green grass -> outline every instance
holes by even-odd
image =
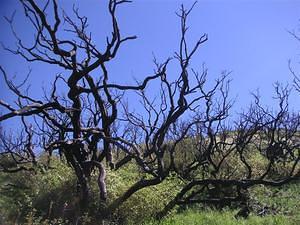
[[[213,210],[201,205],[196,205],[189,209],[180,213],[176,213],[178,206],[173,209],[169,216],[160,222],[153,219],[157,212],[161,211],[166,204],[176,195],[183,185],[182,181],[174,174],[161,183],[161,184],[144,189],[135,194],[118,209],[111,219],[115,223],[106,221],[106,225],[118,224],[135,225],[198,225],[230,225],[234,224],[243,225],[286,225],[300,225],[300,183],[294,183],[281,187],[276,188],[259,186],[254,187],[250,189],[250,205],[252,205],[252,210],[249,219],[243,219],[237,220],[233,217],[239,210],[233,207],[222,211]],[[35,225],[41,224],[45,225],[56,224],[65,224],[60,217],[61,208],[65,202],[71,202],[74,197],[75,190],[76,179],[72,171],[68,166],[57,159],[53,159],[51,165],[53,169],[43,171],[39,171],[35,174],[24,172],[12,175],[8,174],[0,174],[0,224],[14,224],[18,217],[18,224]],[[141,177],[138,167],[133,164],[129,164],[117,171],[107,171],[107,181],[109,199],[113,200],[119,196]],[[92,176],[92,191],[94,197],[89,214],[86,214],[84,220],[86,225],[93,225],[102,224],[94,219],[100,208],[98,197],[97,174]],[[265,207],[271,209],[269,214],[263,217],[256,216],[259,211]],[[48,216],[49,208],[53,201],[51,218]],[[8,186],[5,184],[12,184],[16,186]]]
[[[194,210],[188,210],[183,213],[170,216],[160,222],[156,221],[148,221],[142,225],[187,225],[185,224],[192,225],[251,225],[299,225],[300,223],[299,218],[280,215],[273,216],[257,217],[259,216],[250,215],[248,219],[235,219],[234,216],[237,212],[229,210],[218,212],[220,211],[208,210],[198,212]]]
[[[272,209],[278,214],[284,215],[290,217],[296,217],[299,222],[300,220],[300,188],[299,183],[292,183],[281,187],[275,188],[260,186],[255,187],[250,190],[252,204],[259,203],[260,206],[267,206]]]

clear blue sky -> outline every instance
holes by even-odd
[[[203,62],[208,67],[209,75],[209,80],[213,80],[220,76],[221,71],[226,70],[232,71],[231,76],[232,80],[231,96],[238,97],[234,110],[237,111],[248,106],[251,100],[250,92],[259,88],[265,104],[272,105],[273,83],[277,81],[284,83],[291,83],[292,77],[288,68],[288,60],[291,59],[296,69],[300,53],[300,45],[286,30],[299,29],[300,9],[300,1],[296,0],[211,0],[203,1],[199,0],[188,21],[190,27],[189,34],[189,40],[192,44],[202,33],[208,33],[209,39],[201,48],[192,61],[193,67],[200,70]],[[113,80],[120,80],[125,83],[131,83],[133,76],[141,81],[144,76],[152,73],[154,67],[152,62],[153,54],[161,61],[172,55],[178,49],[179,31],[180,26],[179,19],[175,13],[183,2],[188,8],[194,1],[188,0],[136,0],[132,3],[119,7],[118,15],[121,31],[125,35],[137,35],[138,39],[127,43],[123,46],[114,62],[109,65]],[[32,95],[37,96],[41,94],[41,86],[48,88],[50,83],[53,79],[55,73],[61,71],[54,67],[41,64],[29,64],[21,59],[9,55],[1,49],[0,54],[0,64],[8,71],[11,76],[16,75],[17,81],[27,72],[29,67],[33,69],[30,81],[32,85],[30,91]],[[61,7],[68,11],[72,10],[72,2],[78,6],[82,15],[89,17],[90,29],[99,47],[103,46],[106,37],[110,32],[110,21],[107,14],[105,0],[60,0]],[[0,40],[12,46],[13,42],[8,26],[2,17],[11,15],[13,11],[17,9],[16,20],[16,29],[24,39],[30,43],[32,33],[24,19],[18,1],[14,0],[0,0],[0,27],[1,31]],[[5,87],[1,76],[0,81],[0,99],[11,101],[12,97]],[[296,110],[300,109],[298,104],[300,96],[292,95],[290,101],[291,106]],[[177,71],[171,70],[170,77],[175,77]]]

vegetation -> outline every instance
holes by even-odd
[[[68,224],[72,222],[77,210],[75,203],[78,197],[74,188],[74,184],[76,184],[76,178],[72,172],[71,168],[55,156],[52,160],[48,169],[40,168],[33,172],[23,171],[13,176],[9,174],[3,173],[0,176],[0,216],[2,219],[2,224]],[[160,224],[220,224],[220,220],[224,224],[296,224],[300,221],[299,212],[299,200],[300,192],[299,183],[295,182],[283,187],[274,188],[270,188],[263,186],[257,186],[250,189],[249,204],[252,210],[248,219],[238,218],[234,218],[240,209],[237,205],[229,207],[217,208],[213,205],[197,204],[176,207],[169,213],[168,217],[162,220]],[[124,204],[120,207],[110,219],[106,220],[106,224],[158,224],[158,221],[154,219],[157,213],[162,210],[167,203],[173,198],[184,185],[182,179],[175,174],[167,179],[162,183],[137,193]],[[139,178],[139,172],[137,167],[133,164],[129,164],[121,170],[109,172],[107,183],[110,188],[108,192],[109,199],[115,200],[127,188]],[[94,197],[88,212],[79,219],[82,224],[99,224],[97,211],[102,205]],[[92,187],[96,194],[97,186],[97,176],[93,175]],[[68,203],[68,208],[63,207]],[[42,160],[46,160],[42,156]]]
[[[254,215],[247,219],[243,219],[237,220],[234,216],[237,212],[230,210],[226,210],[219,212],[220,211],[208,210],[199,211],[191,210],[186,211],[186,212],[167,218],[161,222],[156,221],[144,223],[144,225],[182,225],[186,224],[197,225],[216,225],[220,224],[225,225],[234,225],[238,224],[245,225],[261,225],[259,224],[268,225],[295,225],[299,224],[299,219],[292,218],[280,215],[270,215],[263,217],[256,216]]]
[[[229,99],[230,83],[228,79],[229,73],[225,72],[208,88],[208,69],[198,72],[192,68],[192,59],[201,45],[208,40],[207,34],[201,35],[192,46],[188,45],[187,30],[187,20],[196,4],[187,10],[183,5],[178,12],[181,28],[179,49],[174,55],[161,63],[154,59],[155,69],[154,74],[146,77],[135,85],[126,85],[112,80],[108,64],[115,59],[121,45],[136,38],[135,36],[122,37],[115,11],[128,0],[109,0],[107,4],[112,23],[112,33],[107,38],[104,49],[97,48],[88,30],[88,20],[74,7],[72,17],[67,16],[55,0],[42,4],[32,0],[19,0],[35,34],[33,47],[25,45],[14,29],[14,18],[7,18],[17,41],[15,48],[3,46],[5,50],[30,62],[34,61],[59,67],[63,73],[53,76],[52,89],[42,97],[29,95],[26,86],[27,77],[19,86],[10,80],[7,70],[0,66],[1,71],[9,91],[17,98],[11,103],[0,100],[1,113],[0,122],[18,118],[20,123],[19,132],[11,133],[0,127],[0,145],[1,217],[4,223],[39,224],[140,224],[154,219],[176,224],[187,217],[219,224],[221,220],[230,224],[239,219],[253,215],[247,223],[283,223],[291,216],[291,221],[298,220],[293,208],[286,209],[284,205],[294,206],[297,199],[287,200],[276,198],[276,193],[284,192],[288,199],[297,192],[296,188],[300,177],[300,115],[290,111],[288,100],[291,90],[279,84],[274,85],[277,105],[272,108],[264,106],[256,94],[248,110],[230,118],[233,101]],[[141,112],[136,112],[127,100],[127,95],[135,95],[141,105]],[[168,75],[168,69],[172,63],[178,68],[178,76],[172,81]],[[172,218],[163,218],[191,207],[190,211]],[[158,89],[158,96],[153,96],[147,91],[153,87]],[[267,216],[263,220],[254,215]],[[221,210],[217,217],[214,210]],[[273,200],[263,197],[271,195]]]

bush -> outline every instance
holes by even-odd
[[[62,208],[65,203],[71,203],[76,196],[76,190],[74,190],[76,179],[70,168],[63,162],[54,157],[50,165],[50,169],[45,170],[44,167],[37,168],[35,172],[22,171],[16,174],[0,174],[1,195],[0,196],[0,224],[26,224],[30,225],[41,224],[68,224],[68,221],[62,219]],[[255,187],[250,189],[250,204],[254,208],[249,220],[242,220],[238,222],[240,224],[283,224],[288,221],[292,221],[291,225],[300,221],[298,214],[300,210],[299,205],[300,197],[299,184],[295,183],[290,185],[278,188],[269,188],[261,186]],[[142,224],[146,221],[149,221],[144,224],[158,224],[153,218],[178,192],[185,183],[174,174],[171,174],[165,181],[158,185],[144,189],[136,193],[117,210],[110,220],[105,222],[105,224]],[[236,210],[229,209],[219,212],[215,210],[209,210],[203,205],[195,205],[193,208],[178,214],[181,208],[175,208],[168,218],[162,221],[162,224],[238,224],[234,218]],[[112,201],[121,195],[128,188],[142,177],[147,175],[141,173],[136,165],[129,164],[124,167],[116,171],[107,170],[107,175],[108,199]],[[103,203],[99,202],[97,182],[97,174],[92,175],[92,201],[88,213],[84,214],[80,219],[81,224],[99,224],[99,213]],[[263,210],[265,210],[264,218],[256,217]],[[260,166],[258,161],[257,169],[258,171]]]

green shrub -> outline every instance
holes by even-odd
[[[71,169],[64,163],[55,157],[50,164],[51,169],[37,169],[36,173],[25,171],[15,174],[0,174],[0,188],[1,193],[0,198],[0,224],[26,224],[30,225],[41,224],[45,225],[50,224],[69,224],[62,219],[62,208],[64,203],[73,201],[76,192],[75,188],[76,178]],[[193,206],[193,208],[176,214],[176,209],[174,209],[170,216],[162,221],[161,225],[170,224],[225,224],[253,225],[256,224],[299,224],[300,220],[299,213],[299,200],[300,193],[299,184],[295,183],[279,188],[271,188],[261,186],[250,188],[250,200],[254,209],[249,219],[237,221],[234,217],[236,211],[232,210],[219,211],[213,210],[203,210],[205,206],[199,205]],[[158,224],[158,221],[153,220],[154,215],[162,209],[178,192],[183,185],[183,181],[174,174],[171,174],[168,178],[158,185],[146,188],[136,193],[123,204],[115,213],[110,221],[106,221],[105,224]],[[116,171],[107,170],[107,176],[108,200],[112,201],[120,196],[126,190],[143,176],[146,177],[135,164],[129,164]],[[92,185],[92,201],[90,205],[90,210],[80,218],[81,223],[86,225],[95,224],[99,224],[96,218],[101,211],[101,205],[99,201],[97,181],[97,172],[91,177]],[[264,217],[259,217],[255,215],[261,208],[266,206],[275,209],[274,213],[268,214]],[[256,168],[258,172],[262,166],[263,162],[258,162]],[[256,156],[254,160],[261,161],[260,157]]]

